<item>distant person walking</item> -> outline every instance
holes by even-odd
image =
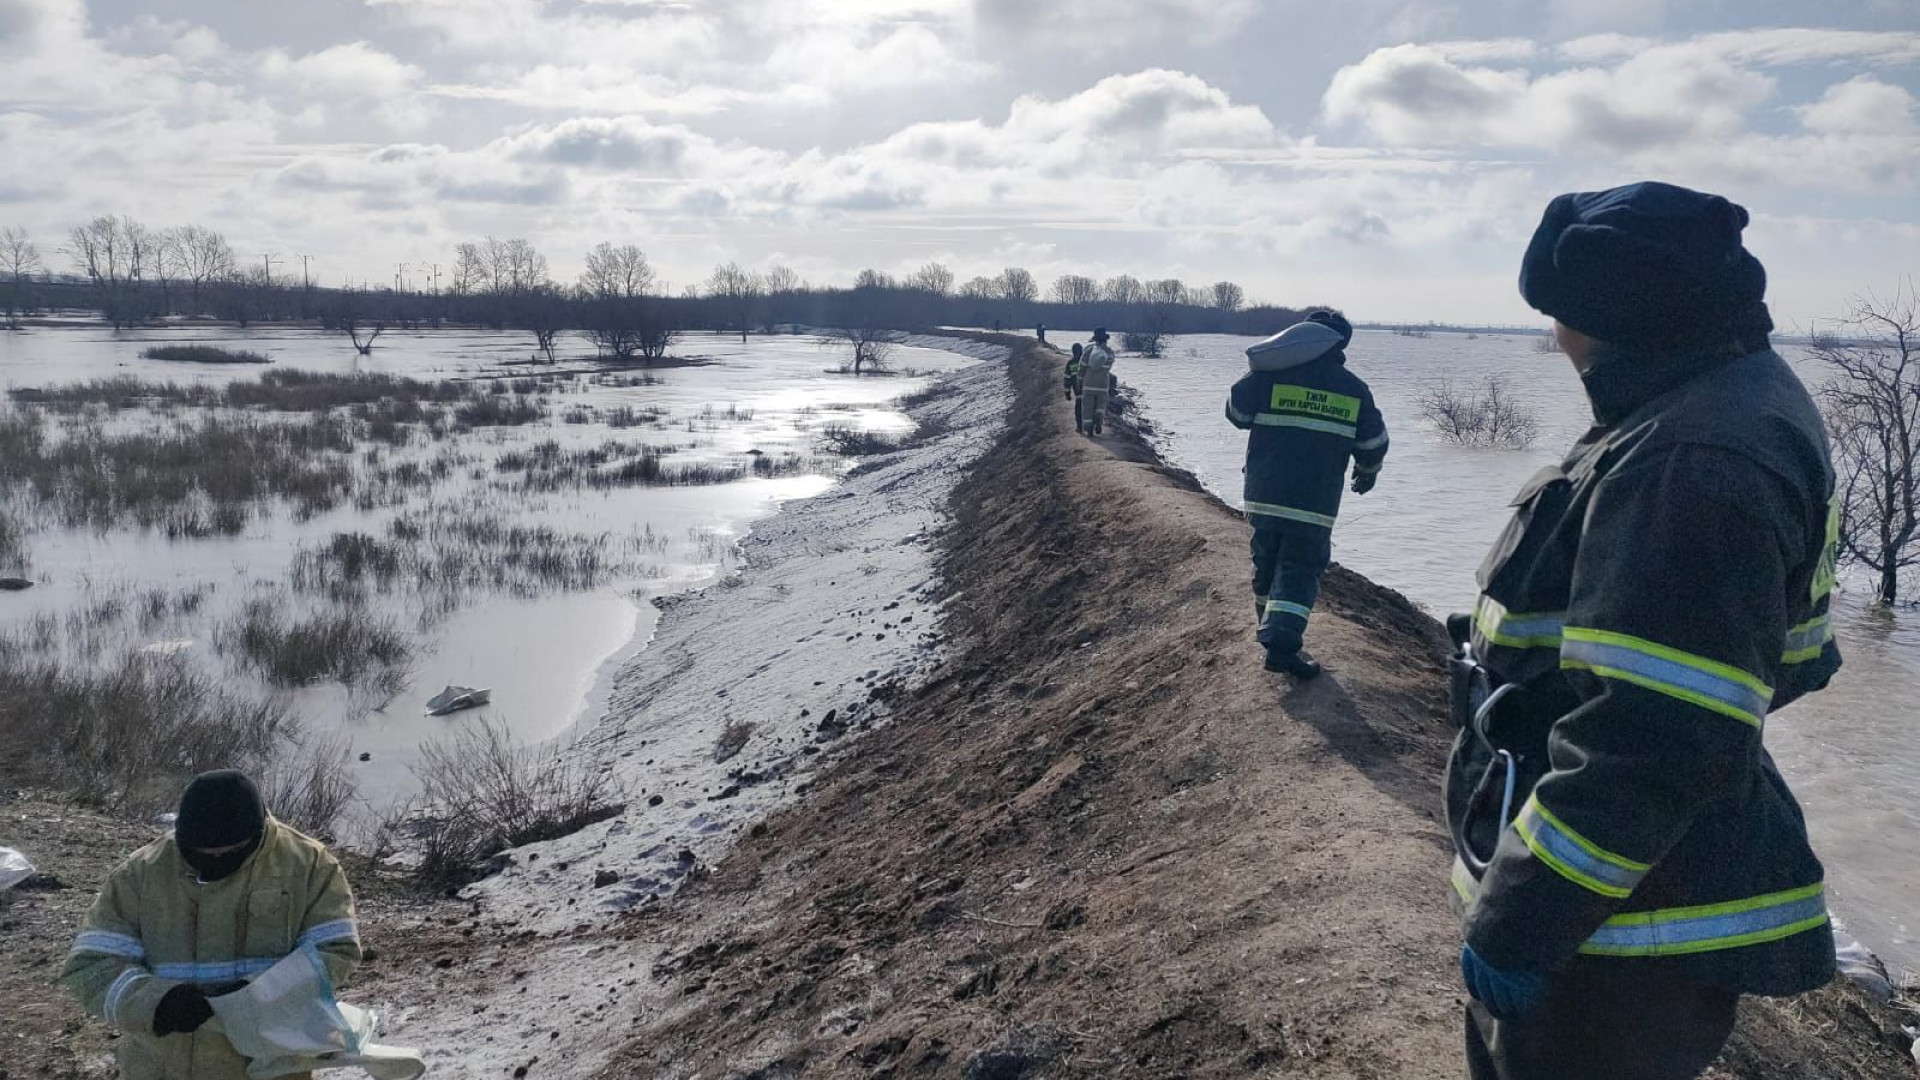
[[[1459,857],[1452,876],[1464,921],[1463,976],[1471,995],[1465,1032],[1468,1067],[1475,1080],[1688,1080],[1708,1068],[1731,1032],[1740,994],[1793,995],[1827,984],[1836,968],[1820,864],[1810,847],[1801,811],[1762,743],[1768,713],[1826,685],[1841,663],[1827,615],[1836,559],[1835,480],[1821,418],[1802,383],[1765,340],[1764,268],[1741,244],[1748,213],[1722,197],[1645,182],[1609,191],[1564,195],[1550,203],[1523,261],[1519,288],[1529,304],[1554,318],[1556,338],[1582,380],[1596,423],[1559,465],[1533,477],[1514,500],[1516,514],[1480,571],[1478,611],[1452,623],[1471,651],[1454,669],[1456,741],[1446,780],[1447,813]]]
[[[1036,337],[1039,344],[1046,344],[1047,340],[1046,335],[1046,328],[1044,324],[1038,324],[1036,328]]]
[[[1101,435],[1112,386],[1112,371],[1114,356],[1108,346],[1109,337],[1106,328],[1097,328],[1093,333],[1091,343],[1082,351],[1081,390],[1078,414],[1078,430],[1087,435]]]
[[[1233,386],[1225,408],[1228,421],[1249,432],[1244,481],[1244,509],[1252,525],[1253,586],[1259,639],[1266,651],[1266,669],[1306,680],[1321,674],[1321,666],[1303,651],[1303,641],[1323,574],[1331,562],[1331,540],[1351,460],[1353,493],[1372,491],[1388,450],[1388,433],[1367,384],[1347,369],[1344,350],[1353,337],[1350,323],[1337,312],[1319,309],[1302,322],[1248,349],[1250,371]]]
[[[67,958],[63,979],[89,1012],[117,1030],[118,1075],[125,1080],[246,1080],[248,1065],[223,1035],[203,1027],[214,1016],[210,999],[237,989],[293,951],[312,945],[337,986],[361,959],[351,894],[343,871],[324,846],[270,817],[253,783],[239,772],[221,771],[197,776],[183,794],[173,833],[138,850],[110,874]]]
[[[1066,366],[1063,383],[1068,400],[1076,400],[1080,390],[1080,378],[1084,346],[1080,343],[1073,343]]]

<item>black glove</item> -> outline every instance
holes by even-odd
[[[1379,473],[1355,473],[1352,480],[1351,487],[1352,492],[1358,495],[1365,495],[1375,488]]]
[[[192,1034],[214,1015],[207,996],[199,987],[191,985],[179,985],[168,991],[159,1002],[154,1014],[153,1031],[158,1038],[174,1034]]]

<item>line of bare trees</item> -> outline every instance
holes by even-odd
[[[38,307],[92,308],[118,328],[179,314],[241,323],[316,319],[366,353],[386,328],[462,324],[521,330],[532,336],[535,355],[553,361],[565,333],[578,332],[607,357],[652,361],[664,356],[677,335],[691,329],[746,334],[799,325],[866,331],[901,331],[948,325],[1027,330],[1042,324],[1083,329],[1106,324],[1139,350],[1157,356],[1160,340],[1175,332],[1269,333],[1298,317],[1292,308],[1248,306],[1243,288],[1229,281],[1199,287],[1173,279],[1063,275],[1045,289],[1031,272],[1018,266],[963,282],[949,266],[931,261],[901,278],[873,269],[862,270],[851,288],[815,287],[788,266],[756,271],[729,261],[695,284],[671,290],[637,245],[603,242],[588,252],[576,283],[554,281],[548,257],[526,238],[491,236],[457,245],[444,288],[436,265],[431,292],[410,291],[405,275],[396,275],[393,288],[318,288],[303,273],[275,272],[277,258],[241,259],[221,233],[198,225],[155,229],[124,215],[105,215],[72,229],[63,249],[72,273],[56,279],[24,229],[0,229],[0,280],[9,325]]]

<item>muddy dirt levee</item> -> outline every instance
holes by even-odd
[[[942,676],[897,706],[896,717],[713,870],[627,931],[660,947],[666,991],[603,1075],[627,1077],[1174,1077],[1282,1076],[1460,1078],[1458,932],[1445,904],[1451,845],[1434,809],[1445,746],[1440,627],[1400,598],[1336,569],[1310,637],[1330,676],[1297,690],[1263,670],[1249,630],[1245,523],[1185,478],[1166,469],[1127,431],[1096,441],[1075,435],[1058,383],[1058,353],[1020,343],[1012,361],[1017,400],[1006,433],[958,489],[944,564],[954,656]],[[1839,985],[1789,1005],[1753,1003],[1717,1075],[1745,1077],[1912,1077],[1896,1024]]]

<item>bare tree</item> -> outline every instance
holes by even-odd
[[[1099,286],[1092,278],[1080,275],[1064,275],[1056,279],[1052,288],[1052,299],[1054,303],[1069,305],[1091,304],[1099,298]]]
[[[364,356],[371,355],[376,339],[388,328],[386,320],[378,315],[365,290],[348,288],[335,293],[330,304],[320,316],[323,328],[348,336],[357,353]]]
[[[203,314],[202,291],[209,285],[233,278],[237,271],[234,253],[225,238],[217,231],[197,225],[187,225],[173,231],[169,252],[174,261],[173,274],[189,286],[191,314]]]
[[[146,256],[149,245],[147,229],[131,219],[113,215],[104,215],[71,229],[67,251],[77,270],[88,278],[100,311],[117,330],[139,319],[138,294],[142,259]]]
[[[1131,305],[1143,302],[1146,298],[1145,291],[1140,281],[1132,276],[1122,274],[1109,279],[1101,286],[1101,299],[1110,303],[1125,305]]]
[[[854,285],[855,290],[889,290],[897,288],[897,284],[891,276],[879,271],[869,268],[860,271],[856,277]]]
[[[996,279],[983,276],[976,276],[968,281],[961,289],[961,294],[964,298],[974,300],[985,300],[998,298],[1000,291],[1000,284]]]
[[[906,284],[908,288],[942,297],[950,296],[955,286],[956,277],[953,271],[943,264],[936,261],[926,263],[908,277]]]
[[[586,254],[584,270],[580,278],[580,287],[595,298],[634,298],[650,294],[658,276],[644,252],[635,244],[616,245],[603,241]]]
[[[1838,549],[1847,561],[1863,565],[1879,574],[1878,598],[1887,605],[1898,601],[1902,573],[1920,562],[1920,394],[1920,297],[1909,280],[1889,299],[1861,297],[1841,324],[1845,332],[1816,334],[1810,351],[1833,375],[1817,392],[1831,434],[1838,481]]]
[[[603,242],[588,253],[578,289],[585,309],[581,316],[587,335],[601,352],[623,360],[645,352],[650,322],[649,309],[658,306],[648,297],[658,278],[643,252],[635,245],[616,246]],[[554,359],[552,334],[541,345],[550,362]],[[662,354],[667,343],[661,343]]]
[[[1177,279],[1163,279],[1147,282],[1144,287],[1144,300],[1148,303],[1171,306],[1183,305],[1189,303],[1188,287]]]
[[[707,295],[721,301],[731,324],[738,329],[744,344],[751,327],[753,311],[763,293],[763,283],[758,276],[733,262],[716,267],[705,286]]]
[[[1229,281],[1220,281],[1211,286],[1211,295],[1214,307],[1223,312],[1232,313],[1239,311],[1245,303],[1245,291],[1238,285]]]
[[[1420,411],[1443,439],[1460,445],[1500,449],[1526,449],[1537,438],[1538,424],[1534,413],[1514,397],[1502,378],[1495,375],[1473,390],[1461,390],[1445,379],[1422,393],[1419,400]]]
[[[489,236],[479,243],[463,243],[457,246],[454,290],[459,293],[497,299],[545,286],[549,281],[549,261],[525,238],[500,239]]]
[[[1033,275],[1027,270],[1017,267],[1008,267],[999,275],[999,298],[1016,303],[1028,303],[1037,299],[1039,295],[1038,285]]]
[[[897,332],[875,326],[837,328],[826,333],[827,347],[846,347],[851,352],[851,372],[856,375],[884,372],[899,339]]]
[[[779,296],[790,295],[804,290],[805,284],[798,273],[788,266],[776,265],[764,272],[762,280],[768,295]]]
[[[19,330],[19,314],[28,307],[28,284],[32,276],[43,268],[37,247],[22,226],[7,226],[0,229],[0,273],[6,280],[5,327],[10,330]]]

